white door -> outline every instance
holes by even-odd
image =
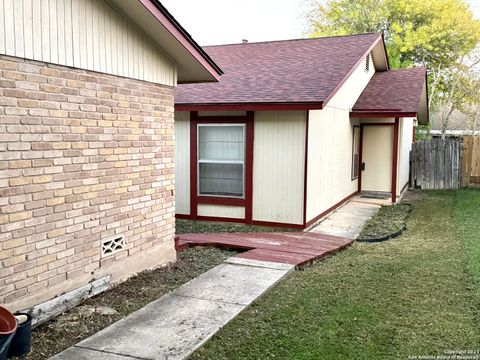
[[[363,129],[362,170],[361,191],[368,191],[391,192],[392,172],[393,142],[394,126],[381,126],[373,125],[371,126],[364,126]]]

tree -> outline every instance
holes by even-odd
[[[437,109],[441,104],[442,94],[448,93],[456,82],[451,77],[456,74],[454,68],[461,63],[480,41],[480,21],[474,19],[473,15],[468,6],[463,0],[322,0],[313,2],[312,10],[308,16],[311,36],[334,35],[340,35],[369,32],[383,32],[392,67],[426,66],[429,70],[429,106]]]
[[[442,138],[444,138],[449,126],[451,117],[455,110],[461,111],[469,118],[473,116],[473,123],[471,126],[475,127],[477,115],[474,110],[479,106],[480,99],[479,92],[479,74],[475,67],[480,63],[480,54],[475,54],[473,51],[471,55],[467,60],[463,56],[458,64],[447,69],[450,73],[444,79],[445,83],[444,90],[438,93],[438,103],[441,104],[440,118],[441,122]]]
[[[471,132],[474,136],[480,125],[480,71],[475,69],[470,71],[470,74],[467,75],[464,81],[466,82],[465,87],[465,100],[462,104],[461,111],[466,115],[467,119],[467,129],[472,131]]]

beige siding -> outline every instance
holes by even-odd
[[[306,113],[302,111],[266,111],[264,112],[255,112],[254,131],[253,197],[253,219],[259,221],[266,221],[299,224],[303,224],[303,201],[305,146]]]
[[[330,208],[357,190],[357,180],[351,180],[352,158],[353,125],[358,124],[358,120],[350,120],[350,111],[353,106],[375,72],[374,66],[371,60],[369,71],[365,71],[365,60],[363,60],[328,103],[323,110],[313,110],[309,112],[308,168],[307,175],[307,222]]]
[[[351,180],[352,159],[353,125],[358,122],[350,120],[348,111],[328,107],[323,110],[310,111],[309,120],[308,162],[307,183],[307,221],[311,220],[357,190],[357,180]]]
[[[176,214],[179,214],[190,215],[190,123],[189,112],[175,112],[175,189],[175,208]]]
[[[198,210],[198,215],[201,216],[219,217],[239,219],[245,219],[245,211],[244,207],[238,206],[213,205],[209,204],[199,204],[197,208]]]
[[[176,72],[174,62],[167,56],[134,24],[103,0],[0,0],[0,33],[5,36],[0,36],[0,53],[2,54],[106,73],[173,86],[176,82]]]
[[[409,180],[409,173],[410,169],[409,160],[409,156],[412,145],[413,136],[413,132],[414,118],[400,118],[399,141],[399,152],[398,171],[397,192],[398,195],[402,189]]]
[[[365,60],[363,60],[344,83],[342,86],[327,104],[327,107],[332,107],[350,111],[375,72],[375,68],[370,60],[370,65],[368,73],[365,69]]]

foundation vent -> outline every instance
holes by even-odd
[[[102,240],[101,245],[101,257],[103,258],[119,252],[125,249],[124,241],[124,237],[123,235],[119,235],[112,238],[109,238]]]

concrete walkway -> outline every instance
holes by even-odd
[[[355,240],[360,233],[365,222],[371,218],[379,210],[381,206],[374,204],[357,201],[351,201],[346,204],[332,213],[328,217],[315,227],[309,231],[327,235],[331,235]]]
[[[220,329],[250,304],[293,270],[299,260],[282,257],[272,257],[273,261],[265,261],[237,256],[228,259],[222,264],[212,269],[162,297],[52,358],[56,360],[98,360],[167,359],[171,360],[184,359],[201,346]],[[259,251],[278,252],[289,254],[293,251],[295,256],[306,255],[302,253],[308,250],[307,256],[312,256],[312,250],[321,250],[321,254],[339,250],[352,242],[359,234],[364,223],[376,213],[381,206],[351,201],[330,215],[311,231],[318,234],[307,233],[263,234],[241,234],[234,238],[225,236],[224,241],[236,241],[235,244],[251,250],[243,254]],[[180,245],[187,246],[190,242],[207,241],[201,236],[196,239],[187,236]],[[219,237],[209,236],[210,241],[219,241]],[[329,238],[335,236],[341,238]]]
[[[56,360],[80,360],[95,359],[110,360],[145,359],[184,359],[199,347],[246,307],[294,269],[294,265],[246,259],[236,257],[228,259],[222,264],[210,270],[157,300],[52,358]]]

